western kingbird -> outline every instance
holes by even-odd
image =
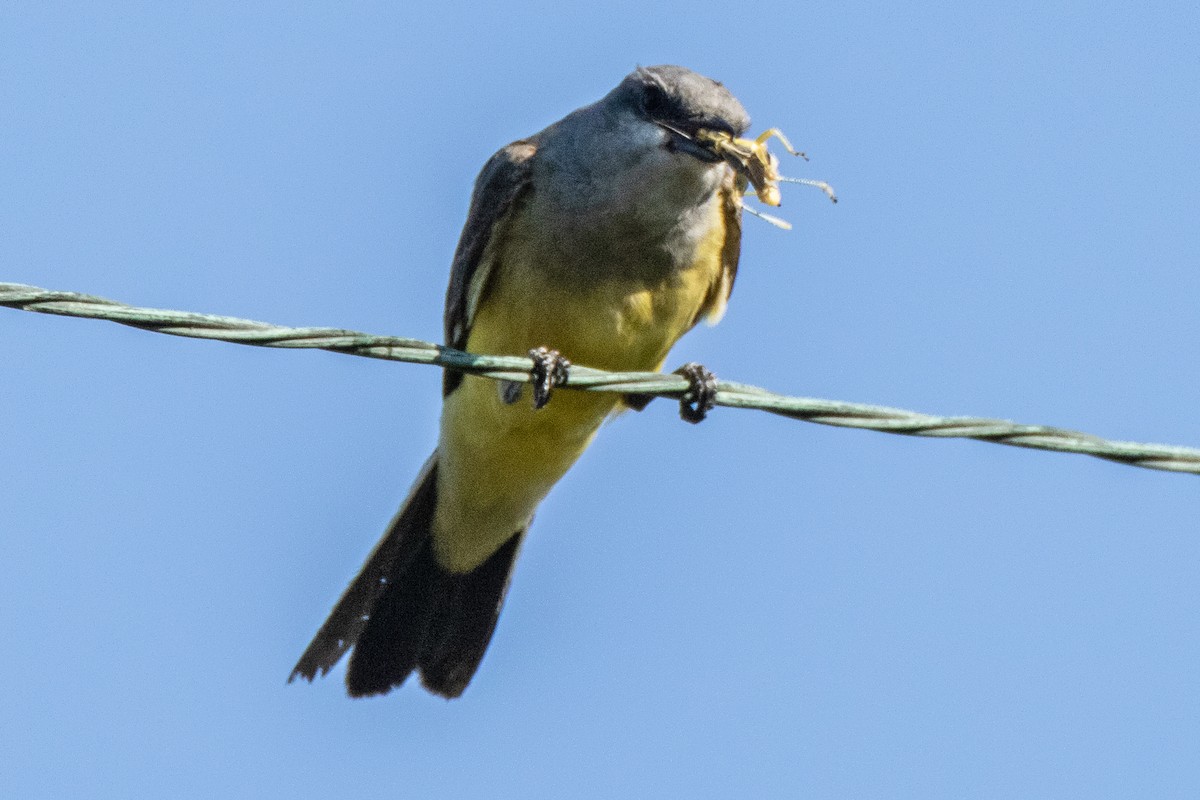
[[[542,375],[533,403],[518,402],[525,388],[446,370],[439,442],[389,527],[294,669],[290,679],[324,674],[352,647],[346,682],[350,696],[385,694],[417,670],[426,689],[449,699],[461,695],[480,664],[497,622],[515,559],[537,506],[587,447],[604,419],[623,407],[644,405],[646,399],[591,392],[560,392],[545,409],[546,393],[567,366],[558,351],[583,364],[613,371],[659,370],[673,344],[700,320],[715,322],[724,312],[739,260],[742,201],[748,180],[761,190],[762,176],[746,170],[718,142],[743,141],[750,119],[741,104],[722,84],[677,65],[637,69],[600,101],[576,110],[539,133],[504,147],[487,162],[476,181],[470,209],[453,261],[444,314],[446,344],[473,353],[507,355],[529,351]],[[773,166],[760,147],[758,167]],[[697,395],[705,382],[692,372]]]

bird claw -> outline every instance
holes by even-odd
[[[530,372],[532,384],[533,406],[535,410],[541,409],[549,403],[552,391],[556,387],[567,384],[570,362],[557,351],[542,346],[531,350],[527,353],[534,363]]]
[[[689,389],[680,397],[680,417],[685,421],[694,424],[704,420],[708,411],[714,408],[717,391],[717,380],[715,375],[700,363],[690,362],[673,372],[689,380]]]

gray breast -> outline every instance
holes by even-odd
[[[536,137],[538,147],[526,209],[528,221],[546,262],[576,276],[600,279],[634,276],[656,278],[693,263],[693,252],[713,219],[712,204],[718,202],[717,191],[729,168],[723,163],[709,163],[665,149],[663,128],[603,102],[578,110]]]

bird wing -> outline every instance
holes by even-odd
[[[450,279],[446,297],[444,323],[445,341],[448,346],[459,349],[465,348],[477,308],[488,289],[500,243],[504,236],[513,211],[531,186],[532,160],[538,149],[532,140],[518,140],[500,150],[486,163],[476,181],[469,212],[453,259]],[[448,395],[462,382],[462,373],[445,371],[442,394]]]
[[[710,324],[716,324],[725,312],[727,303],[732,291],[738,268],[741,248],[742,196],[745,190],[745,182],[730,171],[720,190],[724,228],[724,240],[721,252],[721,271],[718,279],[714,282],[699,309],[693,323],[703,319]]]

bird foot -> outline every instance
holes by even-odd
[[[680,397],[680,415],[683,420],[694,424],[704,420],[708,411],[714,408],[717,391],[717,380],[714,374],[701,364],[694,362],[690,362],[673,372],[684,377],[690,382],[690,388]]]
[[[556,387],[567,384],[570,362],[557,351],[542,346],[531,350],[527,353],[534,363],[530,373],[532,382],[533,406],[535,410],[543,408],[549,403],[552,391]]]

